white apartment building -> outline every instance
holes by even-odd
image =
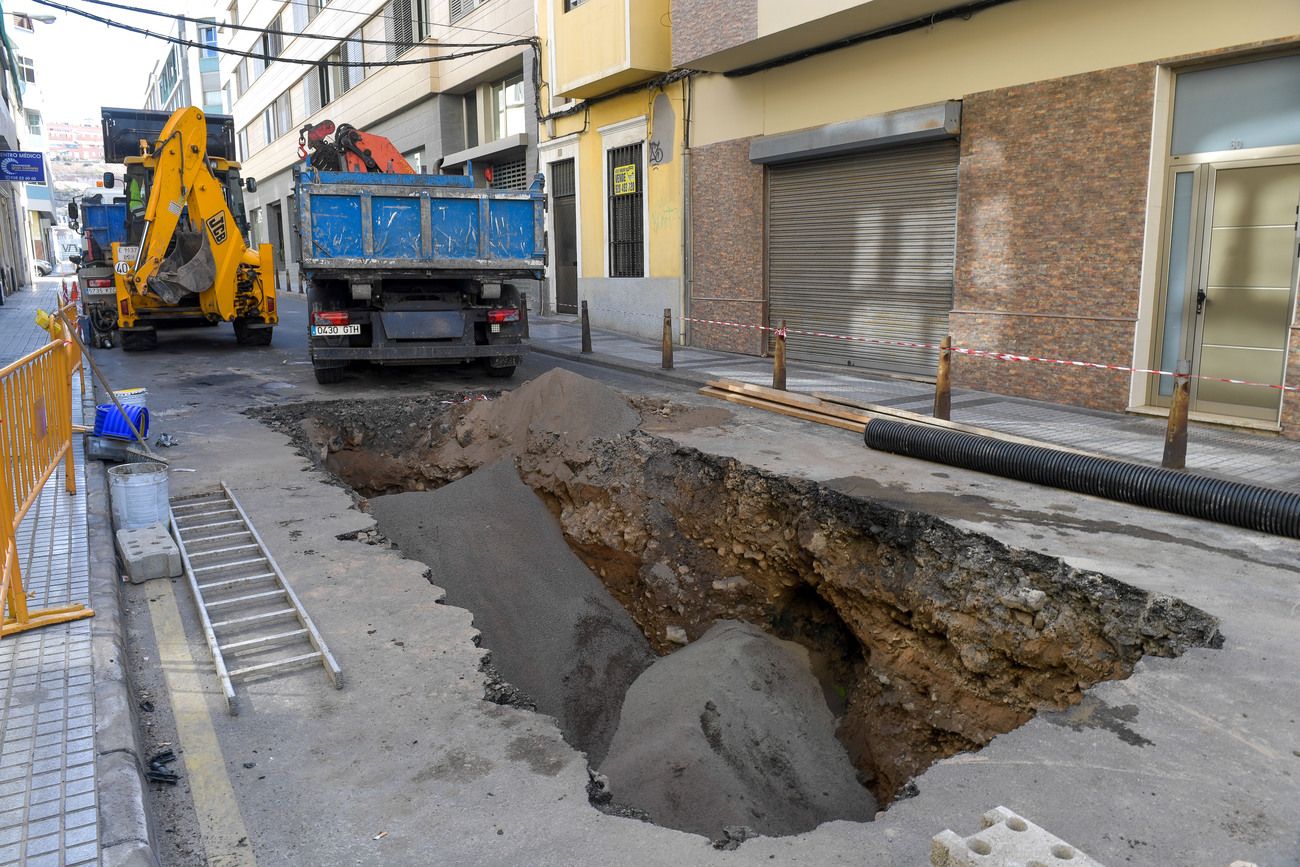
[[[22,108],[18,130],[22,150],[46,153],[44,103],[41,85],[41,75],[49,60],[46,56],[47,40],[38,37],[35,28],[45,26],[44,22],[27,13],[11,13],[8,18],[6,31],[12,43],[16,58]],[[57,261],[57,251],[48,250],[48,230],[56,224],[53,178],[48,160],[44,160],[46,181],[26,183],[26,232],[31,258]]]
[[[177,19],[176,34],[179,39],[200,43],[202,48],[169,42],[165,54],[159,59],[150,75],[144,98],[144,109],[172,111],[193,105],[202,108],[206,113],[218,114],[224,111],[221,83],[220,59],[218,53],[218,24],[215,17],[196,22]],[[190,3],[191,17],[199,17],[203,7],[213,8],[214,3]]]
[[[4,298],[30,282],[32,272],[27,243],[25,184],[0,182],[0,304]],[[0,16],[0,33],[6,37],[0,48],[0,150],[18,149],[26,143],[23,137],[26,127],[21,98],[23,75],[22,61],[8,38],[9,32],[17,23],[13,17]]]
[[[536,25],[532,0],[237,0],[228,7],[228,21],[264,29],[262,33],[225,28],[222,46],[259,55],[253,59],[224,54],[221,63],[227,104],[234,117],[244,177],[257,179],[257,192],[245,195],[254,242],[270,242],[275,250],[281,289],[303,290],[297,266],[300,244],[295,229],[292,168],[302,162],[298,154],[300,128],[326,119],[389,138],[417,171],[461,173],[469,162],[481,184],[489,174],[494,187],[523,189],[537,170],[531,45],[514,45],[463,58],[423,63],[404,63],[463,52],[466,46],[486,46],[532,36]],[[335,67],[331,62],[359,61],[397,63],[379,67]],[[290,38],[267,30],[299,34]]]

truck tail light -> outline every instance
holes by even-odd
[[[519,321],[519,309],[513,308],[497,308],[488,311],[487,320],[489,324],[499,324]]]
[[[105,288],[114,286],[112,278],[93,278],[85,280],[88,288]]]
[[[334,325],[341,326],[349,324],[349,313],[346,311],[318,311],[313,314],[313,324],[320,325]]]

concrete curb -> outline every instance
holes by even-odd
[[[103,462],[87,460],[85,466],[90,588],[90,603],[96,613],[91,622],[95,718],[95,766],[101,864],[105,867],[160,867],[152,842],[138,734],[127,671],[121,594],[112,529],[107,473]],[[85,398],[85,419],[94,418],[93,387]]]

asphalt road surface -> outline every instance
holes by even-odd
[[[502,384],[474,370],[427,368],[351,372],[339,386],[318,387],[306,358],[303,299],[283,298],[283,322],[270,348],[238,347],[229,326],[164,332],[152,354],[95,353],[114,388],[148,387],[155,435],[169,432],[180,444],[170,450],[172,496],[210,489],[223,479],[236,491],[344,668],[346,685],[335,692],[316,668],[240,685],[240,715],[228,715],[183,581],[158,581],[126,588],[132,672],[145,753],[169,743],[180,755],[181,785],[152,789],[159,852],[164,864],[482,864],[486,865],[925,864],[932,836],[949,827],[964,836],[978,831],[980,815],[1000,804],[1019,812],[1105,864],[1224,865],[1238,859],[1263,865],[1300,864],[1300,628],[1296,542],[866,451],[853,435],[740,408],[726,425],[671,435],[681,443],[779,472],[824,481],[848,493],[925,510],[1013,545],[1035,548],[1154,591],[1174,594],[1222,618],[1223,650],[1194,650],[1175,660],[1145,660],[1132,678],[1090,689],[1084,710],[1042,715],[978,752],[944,760],[917,779],[918,796],[896,803],[875,823],[834,822],[795,837],[750,839],[733,852],[715,851],[704,838],[598,812],[586,802],[587,765],[548,717],[484,702],[470,612],[442,604],[421,563],[347,537],[373,525],[344,489],[310,466],[284,438],[243,413],[251,407],[308,399],[378,398]],[[575,363],[575,368],[621,389],[695,401],[693,391],[662,381]],[[521,382],[562,362],[533,352],[515,375]]]

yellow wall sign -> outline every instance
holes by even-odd
[[[629,165],[616,166],[613,171],[614,195],[627,195],[637,193],[636,164],[627,164]]]

